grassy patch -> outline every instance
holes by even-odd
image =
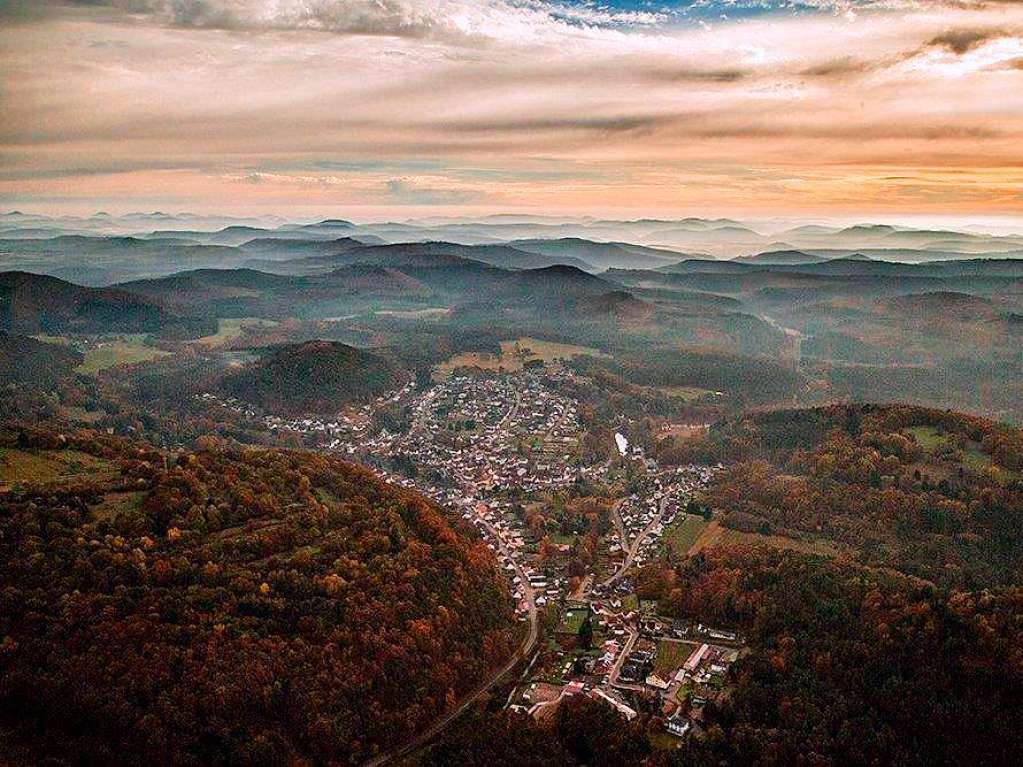
[[[665,751],[671,751],[678,750],[682,745],[682,740],[666,732],[650,732],[648,736],[649,743],[654,750]]]
[[[450,316],[454,309],[450,307],[428,307],[424,308],[407,310],[376,310],[375,315],[394,317],[400,319],[441,319]]]
[[[279,323],[275,321],[258,318],[223,318],[218,320],[218,332],[213,335],[197,339],[189,343],[209,347],[225,346],[242,336],[245,328],[266,328],[273,327]]]
[[[698,645],[692,643],[661,640],[658,645],[656,657],[654,661],[654,672],[665,678],[674,674],[684,663]]]
[[[41,451],[0,448],[0,483],[15,485],[23,483],[46,483],[111,470],[111,464],[105,460],[74,450]]]
[[[967,443],[963,449],[955,454],[945,450],[952,447],[952,443],[948,436],[929,426],[919,426],[905,429],[904,433],[914,437],[916,441],[928,456],[943,452],[945,457],[959,456],[958,464],[968,471],[978,474],[988,472],[992,466],[992,458],[983,451],[978,443],[972,442]],[[995,467],[994,472],[994,480],[1003,483],[1013,481],[1019,478],[1019,474]],[[945,464],[955,466],[957,462],[949,459]]]
[[[709,523],[701,517],[686,514],[681,520],[677,520],[669,526],[664,535],[664,542],[673,557],[683,557],[696,542]]]
[[[548,536],[551,542],[558,545],[572,544],[576,540],[577,536],[573,534],[568,535],[564,535],[559,532],[553,532],[548,534]]]
[[[948,443],[948,439],[946,435],[929,426],[917,426],[903,430],[908,436],[912,436],[924,451],[928,453],[933,453],[945,447]]]
[[[834,542],[822,539],[810,540],[794,539],[779,535],[763,535],[756,533],[749,533],[731,529],[715,524],[707,529],[698,542],[696,550],[718,545],[745,544],[759,544],[779,549],[796,551],[801,553],[831,557],[836,557],[848,550]]]
[[[102,370],[124,364],[132,364],[148,361],[170,355],[168,352],[136,342],[119,340],[105,343],[97,348],[87,349],[84,353],[84,363],[78,367],[77,371],[84,374],[94,374]]]
[[[693,401],[705,396],[714,394],[713,391],[696,387],[682,386],[663,386],[659,387],[652,387],[653,390],[672,398],[679,399],[686,401]]]
[[[110,493],[104,496],[101,502],[92,507],[93,516],[99,521],[112,521],[122,514],[133,515],[138,512],[146,494],[143,490],[136,492],[128,492]]]
[[[64,408],[65,413],[70,420],[81,423],[93,424],[102,419],[106,414],[103,410],[91,411],[81,407],[73,406]]]
[[[588,611],[584,609],[570,609],[564,613],[557,629],[557,633],[577,635],[586,618]]]

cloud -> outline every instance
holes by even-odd
[[[0,27],[0,168],[0,197],[11,200],[78,194],[82,199],[165,194],[222,204],[259,200],[284,206],[318,200],[387,206],[608,206],[830,206],[889,203],[876,186],[887,175],[943,174],[973,204],[984,187],[1003,188],[1023,139],[1023,92],[1013,88],[1023,54],[1023,4],[789,3],[790,11],[698,28],[667,12],[638,13],[593,3],[487,0],[112,0],[94,7],[50,6],[49,17]],[[700,4],[732,12],[753,2],[714,1]]]
[[[944,48],[956,54],[961,56],[994,40],[1010,36],[1006,30],[998,28],[956,28],[943,33],[931,39],[928,44],[931,47]]]
[[[447,179],[434,177],[403,177],[388,179],[385,185],[388,193],[394,200],[403,204],[424,205],[460,205],[480,201],[483,197],[478,190],[452,185]]]
[[[148,18],[162,24],[191,28],[242,31],[313,31],[349,35],[392,36],[406,38],[432,38],[449,41],[496,40],[527,42],[551,35],[590,30],[652,27],[666,22],[671,17],[663,11],[616,9],[596,4],[537,0],[71,0],[71,5],[102,8]],[[0,0],[0,16],[38,18],[46,12],[55,12],[64,4],[48,0]]]
[[[800,74],[808,77],[829,78],[842,77],[861,74],[873,71],[878,67],[878,63],[861,60],[848,56],[843,58],[827,60],[801,70]]]

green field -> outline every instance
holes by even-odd
[[[695,643],[661,640],[658,645],[656,657],[654,661],[654,671],[663,677],[674,674],[683,664],[697,646]]]
[[[673,557],[681,557],[685,555],[707,527],[708,521],[693,515],[685,515],[682,519],[673,522],[665,532],[664,537],[665,544],[670,550]]]
[[[924,451],[928,453],[933,453],[949,444],[947,436],[932,427],[926,426],[918,426],[909,428],[903,430],[908,436],[912,436]]]
[[[105,369],[125,364],[131,364],[148,361],[169,355],[170,353],[153,347],[131,341],[123,341],[119,340],[106,343],[100,347],[89,349],[84,352],[84,362],[76,369],[80,373],[91,375]]]
[[[210,347],[224,346],[241,337],[245,328],[266,328],[278,325],[275,321],[258,318],[223,318],[218,320],[218,330],[216,334],[191,341],[192,344]]]
[[[585,620],[588,613],[587,609],[570,609],[564,613],[557,629],[557,633],[574,635],[578,633],[580,628]]]

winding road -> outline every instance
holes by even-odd
[[[493,536],[502,553],[509,557],[522,584],[529,609],[529,631],[526,638],[507,663],[495,672],[479,687],[454,708],[417,735],[414,739],[397,748],[379,755],[364,763],[364,767],[376,767],[387,764],[421,750],[431,742],[453,722],[480,700],[524,659],[533,652],[539,637],[539,620],[533,590],[530,586],[526,574],[516,559],[510,555],[503,540],[494,527],[481,519],[482,524]]]
[[[664,496],[659,503],[658,513],[652,520],[635,538],[629,548],[625,559],[621,567],[612,575],[602,583],[600,584],[602,588],[606,588],[612,585],[622,578],[629,569],[638,553],[639,549],[643,542],[653,529],[660,521],[660,516],[663,512],[668,498]],[[616,507],[615,514],[618,515],[618,507]]]

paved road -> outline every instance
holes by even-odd
[[[663,511],[668,498],[663,496],[659,504],[658,513],[646,527],[639,533],[630,546],[625,560],[622,566],[611,576],[600,585],[604,588],[607,588],[622,578],[629,569],[638,553],[639,549],[643,542],[653,529],[660,521],[660,515]]]
[[[522,660],[532,653],[539,637],[539,621],[533,591],[524,572],[516,559],[512,557],[516,572],[521,580],[529,608],[529,631],[526,639],[505,665],[493,674],[488,679],[457,706],[416,736],[413,740],[400,747],[380,755],[366,762],[363,767],[378,767],[414,753],[427,745],[469,708],[480,700],[507,674]],[[502,552],[509,555],[505,544],[492,526],[484,521],[483,525],[490,531]]]
[[[628,544],[627,535],[622,520],[620,512],[621,506],[625,504],[628,499],[621,499],[613,506],[612,516],[614,524],[619,536],[619,544],[624,552]]]
[[[638,632],[629,628],[629,637],[619,654],[608,676],[608,686],[616,686],[621,667],[631,651],[638,637]]]

